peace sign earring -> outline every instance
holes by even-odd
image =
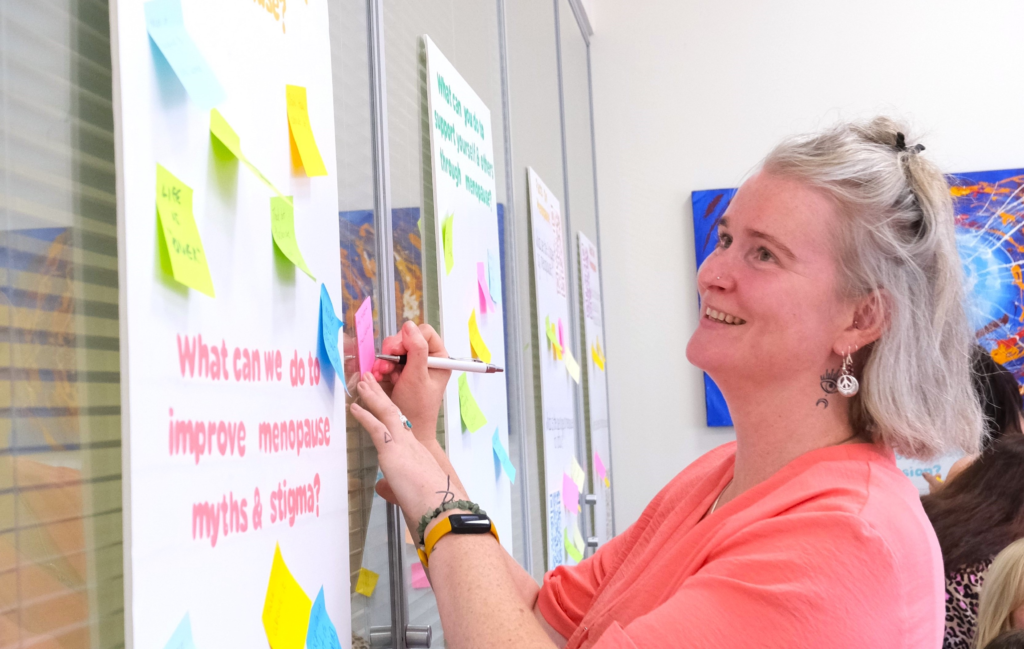
[[[837,388],[839,393],[846,397],[853,397],[859,392],[859,382],[853,374],[853,363],[852,358],[848,351],[842,365],[841,374],[837,381]]]

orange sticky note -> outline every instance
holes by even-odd
[[[318,149],[311,125],[308,112],[306,87],[287,85],[286,88],[288,120],[291,133],[299,153],[306,175],[310,177],[327,175],[327,171]]]
[[[486,363],[490,363],[492,356],[487,346],[480,333],[477,323],[474,309],[471,314],[468,324],[472,356]]]
[[[284,561],[278,545],[275,551],[262,617],[263,622],[269,643],[272,649],[304,649],[312,602],[292,575]]]

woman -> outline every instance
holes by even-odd
[[[988,571],[982,591],[978,617],[977,647],[984,647],[1003,632],[1024,629],[1024,539],[1020,539],[1010,544],[997,555]]]
[[[719,244],[697,273],[702,318],[687,347],[688,360],[711,375],[725,396],[735,423],[736,441],[713,450],[683,470],[652,502],[634,525],[575,567],[561,567],[547,574],[541,589],[489,535],[443,535],[428,558],[429,572],[449,647],[521,647],[938,647],[943,627],[942,555],[914,488],[896,467],[892,448],[910,457],[925,457],[955,447],[976,451],[982,422],[968,370],[972,337],[965,315],[949,193],[942,174],[907,143],[897,124],[882,119],[783,142],[741,187],[719,225]],[[375,442],[384,476],[378,492],[400,505],[418,542],[465,520],[437,510],[442,501],[469,499],[432,435],[448,373],[426,369],[426,356],[447,354],[433,330],[408,325],[382,345],[385,354],[409,353],[408,365],[396,377],[393,364],[381,363],[357,385],[363,404],[350,407]],[[395,385],[391,403],[378,381],[386,374]]]
[[[968,649],[973,646],[979,603],[978,593],[983,590],[987,571],[996,554],[1024,535],[1024,439],[1016,419],[1009,417],[1008,431],[997,431],[998,441],[988,445],[977,458],[936,492],[922,498],[924,508],[935,529],[944,561],[946,576],[946,607],[944,649]],[[1014,389],[1004,409],[1018,416],[1021,409],[1019,393]]]

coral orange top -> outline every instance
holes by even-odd
[[[888,647],[935,649],[942,644],[944,621],[944,579],[940,548],[914,487],[897,468],[892,451],[868,444],[842,445],[816,450],[797,458],[771,477],[701,519],[733,475],[735,443],[715,449],[685,469],[650,503],[637,522],[576,567],[559,567],[546,575],[538,600],[544,618],[569,641],[566,647],[642,649],[668,647],[818,647],[841,648]]]

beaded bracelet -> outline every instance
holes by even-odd
[[[418,527],[417,534],[421,546],[424,541],[424,535],[426,528],[430,523],[434,519],[444,512],[452,510],[464,510],[469,511],[474,514],[487,515],[476,503],[465,500],[456,500],[444,503],[434,510],[424,515],[421,519]]]

